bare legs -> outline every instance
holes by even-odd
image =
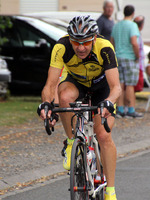
[[[107,186],[110,187],[114,187],[115,183],[115,177],[116,163],[117,155],[116,148],[111,136],[111,133],[107,133],[104,129],[104,127],[100,124],[101,118],[100,120],[100,116],[96,115],[95,118],[95,130],[99,144],[100,144],[102,160],[103,165],[105,174],[106,176],[107,182]],[[109,127],[110,125],[111,129],[114,123],[114,117],[109,117],[108,121]]]
[[[74,86],[75,85],[69,82],[64,82],[66,83],[63,83],[59,86],[58,91],[59,97],[60,107],[69,107],[69,103],[72,102],[73,102],[77,99],[79,94],[78,89]],[[61,113],[60,115],[62,122],[63,126],[68,137],[70,140],[73,137],[71,127],[71,118],[73,114],[68,112],[69,113]]]
[[[105,173],[107,180],[107,186],[110,187],[114,187],[115,178],[116,160],[116,148],[114,143],[112,140],[111,133],[107,134],[104,128],[101,124],[101,120],[99,115],[96,115],[95,118],[95,130],[101,149],[101,154],[103,162],[103,165]],[[74,102],[77,98],[79,94],[78,89],[71,83],[66,82],[68,83],[62,83],[59,87],[59,98],[60,106],[63,107],[67,107],[69,106],[69,102]],[[71,123],[70,125],[72,113],[62,113],[61,115],[61,119],[68,138],[72,138],[73,137],[71,129]],[[108,122],[111,129],[112,127],[115,119],[111,116],[110,118],[109,116]]]

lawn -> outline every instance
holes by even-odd
[[[36,111],[38,106],[41,102],[41,101],[40,97],[36,97],[26,96],[17,97],[11,96],[8,100],[4,101],[0,101],[0,126],[13,126],[25,123],[31,120],[38,116],[37,115]]]

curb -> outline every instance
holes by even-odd
[[[146,140],[148,139],[140,141],[134,143],[130,143],[119,147],[117,147],[117,153],[118,151],[117,156],[119,158],[124,157],[128,155],[129,154],[131,154],[136,153],[140,151],[143,151],[150,148],[150,140]]]
[[[43,177],[52,176],[55,174],[62,173],[66,173],[66,172],[63,167],[62,164],[62,162],[58,162],[56,166],[56,164],[54,165],[49,166],[44,168],[42,168],[38,170],[33,170],[23,173],[22,174],[9,177],[7,177],[3,179],[0,180],[0,190],[4,190],[8,188],[13,187],[17,185],[23,183],[21,184],[26,183],[32,181],[33,183],[33,180],[37,180],[43,178]]]
[[[67,173],[66,169],[65,171],[62,165],[62,161],[54,165],[51,165],[47,167],[39,169],[40,170],[33,170],[28,172],[22,173],[22,174],[10,177],[6,177],[6,178],[0,180],[0,192],[9,188],[11,188],[17,186],[19,183],[20,185],[31,181],[32,183],[35,179],[36,180],[40,179],[44,177],[48,177],[55,178],[55,176],[56,176],[67,174]],[[133,143],[132,143],[118,147],[117,148],[117,159],[119,159],[135,153],[146,150],[146,149],[150,148],[150,141],[148,140],[145,140]]]

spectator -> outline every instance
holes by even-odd
[[[148,54],[148,63],[146,67],[146,70],[145,70],[148,76],[150,76],[150,51]]]
[[[99,33],[105,37],[106,39],[110,40],[112,29],[114,25],[114,22],[111,16],[112,16],[114,9],[114,5],[112,0],[105,0],[103,5],[103,9],[104,11],[102,15],[97,19],[97,23],[99,28]]]
[[[144,26],[144,22],[145,18],[144,16],[137,16],[136,18],[135,16],[134,22],[137,23],[140,33],[139,40],[138,39],[139,49],[139,68],[140,66],[139,75],[139,79],[137,85],[135,87],[135,92],[138,92],[143,90],[144,82],[143,73],[145,68],[144,59],[145,58],[144,53],[144,48],[143,41],[141,36],[141,32]]]
[[[112,32],[111,41],[114,46],[115,46],[116,54],[118,61],[119,76],[121,84],[122,90],[123,91],[121,96],[118,101],[117,117],[121,118],[125,116],[124,107],[124,98],[126,99],[128,106],[128,110],[126,114],[126,117],[131,118],[142,118],[143,116],[141,113],[135,112],[135,102],[136,100],[134,92],[134,86],[138,84],[137,83],[139,78],[139,50],[138,43],[137,41],[140,34],[136,23],[132,21],[134,14],[135,8],[131,5],[127,5],[124,9],[124,19],[116,24],[114,26]]]

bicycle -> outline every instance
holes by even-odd
[[[71,157],[70,180],[70,192],[71,200],[79,200],[77,199],[84,200],[104,200],[104,191],[107,184],[106,180],[104,175],[103,168],[100,157],[100,148],[93,129],[93,122],[92,111],[97,110],[98,106],[91,106],[91,97],[88,93],[88,104],[82,103],[80,100],[74,103],[70,103],[70,107],[64,108],[54,108],[51,113],[72,112],[76,113],[72,116],[71,121],[72,131],[75,137],[72,149]],[[53,119],[46,119],[44,123],[45,124],[46,132],[51,136],[51,131],[49,125],[49,120]],[[107,132],[110,132],[110,129],[105,118],[102,118],[101,122],[104,126]],[[102,113],[105,104],[102,103],[100,108]],[[76,117],[76,124],[74,128],[73,122]],[[45,110],[46,114],[48,111],[48,107]],[[97,181],[97,177],[99,178]]]

